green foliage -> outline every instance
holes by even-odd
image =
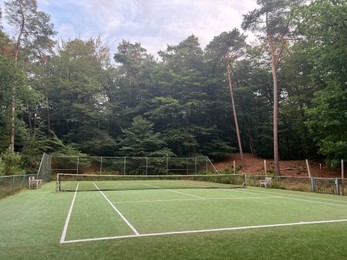
[[[174,155],[171,150],[166,147],[166,144],[162,138],[159,133],[155,133],[153,130],[153,124],[149,121],[139,116],[138,116],[133,119],[133,122],[129,128],[122,130],[123,134],[119,139],[119,150],[123,155],[132,156],[149,156],[166,157],[170,157]]]
[[[210,158],[215,159],[225,158],[229,157],[231,153],[236,151],[237,149],[228,145],[225,141],[216,138],[209,143],[206,143],[202,148],[203,153]]]
[[[1,176],[5,175],[6,167],[6,165],[3,159],[0,157],[0,176]]]
[[[23,164],[21,156],[19,153],[13,152],[8,149],[8,150],[0,154],[0,176],[3,175],[20,175],[25,173],[25,172],[23,168]]]
[[[155,59],[141,44],[122,41],[113,55],[99,38],[81,39],[77,38],[56,44],[51,38],[55,33],[48,14],[38,11],[36,1],[6,1],[6,8],[4,17],[15,30],[16,35],[8,35],[0,29],[0,151],[5,152],[10,142],[10,127],[12,96],[11,86],[16,86],[16,150],[20,152],[29,169],[34,169],[37,158],[44,152],[79,156],[85,154],[95,155],[164,156],[168,155],[191,156],[202,154],[216,159],[226,157],[237,148],[235,125],[232,119],[233,108],[237,113],[243,151],[267,158],[273,157],[273,108],[275,99],[269,54],[269,35],[273,39],[277,66],[278,96],[279,148],[282,159],[300,159],[324,156],[335,166],[340,159],[346,158],[346,75],[347,68],[346,49],[346,2],[341,0],[294,1],[288,0],[258,0],[259,8],[245,15],[242,27],[253,31],[259,36],[260,44],[244,45],[245,36],[237,29],[219,34],[202,50],[197,36],[191,35],[176,45],[170,45],[159,53],[160,59]],[[23,28],[25,32],[18,45],[20,53],[16,69],[14,57],[16,43],[9,39],[16,39],[20,27],[19,5],[25,5],[24,14],[27,19]],[[231,73],[236,108],[231,107],[223,60],[227,62],[233,61]],[[115,64],[111,63],[110,56],[114,59]],[[266,14],[269,22],[266,27]]]
[[[306,123],[310,131],[320,148],[320,153],[324,155],[332,166],[337,166],[340,160],[347,158],[347,115],[346,111],[347,105],[347,89],[342,87],[339,85],[332,85],[318,92],[316,92],[312,101],[314,106],[306,109],[306,112],[308,119]]]

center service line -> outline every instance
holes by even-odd
[[[102,195],[112,207],[118,214],[123,220],[132,230],[138,237],[140,234],[134,227],[122,214],[114,205],[106,196],[99,188],[95,183],[93,183],[94,185]]]
[[[201,200],[205,200],[206,198],[199,196],[187,193],[177,191],[170,189],[162,189],[165,190],[175,193],[184,195],[200,199]],[[144,184],[147,186],[152,187],[158,189],[159,189],[161,188],[153,185]]]

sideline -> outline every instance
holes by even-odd
[[[77,194],[77,193],[79,186],[80,183],[78,183],[76,188],[74,194],[70,207],[65,223],[61,237],[60,242],[61,244],[65,242],[65,239],[68,227],[72,212],[74,204]]]

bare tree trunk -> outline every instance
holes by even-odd
[[[10,151],[14,152],[15,140],[15,122],[16,98],[16,83],[13,83],[12,88],[12,95],[11,114],[10,134],[10,148],[9,146]],[[21,38],[24,32],[25,20],[24,11],[23,13],[22,5],[20,11],[20,15],[22,20],[16,44],[15,57],[15,67],[17,70],[17,65],[19,56],[19,52],[21,40]]]
[[[51,136],[51,119],[50,115],[49,104],[48,91],[46,85],[45,87],[45,95],[46,95],[45,99],[46,105],[47,121],[47,131],[49,136]]]
[[[276,66],[277,62],[274,43],[273,40],[271,33],[267,32],[268,36],[268,40],[271,54],[271,64],[273,80],[273,142],[274,154],[275,174],[276,176],[280,176],[279,152],[278,139],[278,92],[277,71]],[[266,22],[268,28],[268,16],[266,13]]]
[[[238,142],[239,150],[241,159],[241,163],[242,169],[246,169],[246,166],[244,160],[242,146],[239,130],[238,122],[237,117],[236,109],[234,100],[232,84],[230,74],[230,65],[228,64],[226,65],[227,69],[227,73],[228,77],[230,94],[232,103],[233,114],[234,118],[236,131]]]
[[[273,129],[274,155],[275,171],[275,175],[280,176],[279,154],[278,137],[278,95],[277,97],[278,89],[276,68],[276,65],[274,60],[274,56],[272,53],[272,67],[273,83],[274,87],[273,92],[273,97],[274,101],[273,108]]]

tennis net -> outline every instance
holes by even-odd
[[[134,190],[157,189],[192,189],[231,188],[240,188],[245,186],[244,181],[244,175],[224,174],[198,175],[101,175],[79,174],[57,174],[57,191],[96,191],[101,190],[105,191],[110,190]]]

